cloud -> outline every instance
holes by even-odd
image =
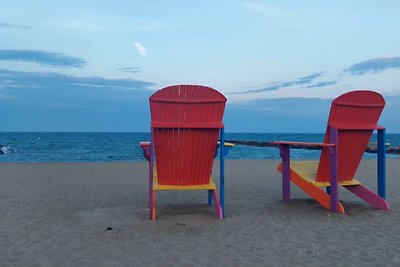
[[[1,22],[0,23],[0,28],[12,28],[23,29],[27,29],[31,28],[30,26],[26,25],[16,24],[12,24]]]
[[[81,68],[86,64],[86,60],[79,58],[75,57],[67,56],[61,53],[33,50],[10,50],[4,49],[0,51],[0,60],[19,61],[36,63],[42,65],[47,66],[62,67],[66,67]]]
[[[301,78],[298,78],[298,80],[306,83],[311,82],[313,80],[322,76],[324,72],[317,72],[319,73],[315,73]]]
[[[156,84],[150,82],[131,79],[109,79],[101,77],[79,77],[57,73],[31,72],[24,72],[0,69],[0,114],[5,114],[0,125],[0,131],[8,130],[13,131],[122,131],[148,131],[150,117],[149,113],[148,98],[154,91],[149,89]]]
[[[333,85],[339,83],[336,81],[328,81],[324,82],[319,82],[315,84],[307,86],[307,88],[311,88],[322,87]]]
[[[353,75],[363,75],[367,73],[376,73],[384,71],[388,69],[396,69],[400,68],[400,57],[389,57],[385,58],[377,58],[363,61],[355,64],[346,69],[344,69],[344,72],[348,72],[352,74]]]
[[[156,84],[155,83],[144,81],[129,79],[109,79],[101,77],[91,76],[93,77],[80,77],[58,73],[50,72],[24,72],[0,69],[0,88],[6,88],[10,89],[15,88],[35,89],[41,88],[45,88],[57,90],[63,88],[76,88],[89,87],[103,89],[101,88],[122,89],[126,90],[139,89],[147,89]]]
[[[134,46],[139,54],[143,56],[146,56],[147,54],[147,50],[141,43],[137,42],[136,43],[135,41]]]
[[[123,72],[132,73],[138,73],[142,72],[140,68],[138,67],[125,67],[123,68],[119,68],[118,70]]]
[[[279,89],[297,85],[303,85],[311,83],[314,79],[316,79],[320,77],[325,73],[323,72],[319,72],[303,77],[302,77],[292,81],[288,81],[277,83],[274,84],[260,89],[256,89],[238,92],[234,92],[229,94],[240,94],[257,93],[262,92],[279,90]]]

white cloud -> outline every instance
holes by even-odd
[[[137,42],[135,42],[134,45],[137,51],[140,55],[145,56],[147,55],[147,50],[141,43]]]

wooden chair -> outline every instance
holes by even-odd
[[[338,198],[338,185],[342,186],[376,208],[388,210],[389,206],[386,200],[385,155],[385,143],[384,139],[385,129],[377,124],[385,104],[384,98],[379,94],[372,91],[360,90],[346,93],[333,100],[326,130],[325,138],[322,144],[280,141],[275,143],[279,146],[282,163],[278,165],[278,171],[282,173],[283,200],[290,201],[290,180],[324,207],[336,212],[344,213],[344,209]],[[362,185],[360,181],[353,178],[355,174],[374,129],[378,131],[378,194],[374,193]],[[322,147],[320,161],[304,161],[290,162],[290,149],[290,145],[315,146]],[[320,189],[326,187],[326,192]]]
[[[220,142],[224,145],[224,126],[222,121],[226,99],[220,92],[208,87],[197,85],[175,85],[159,90],[150,97],[151,125],[151,142],[140,142],[144,155],[149,162],[149,198],[150,216],[153,221],[156,217],[156,191],[163,190],[208,190],[208,201],[210,205],[214,202],[215,213],[218,218],[222,219],[223,215],[224,193],[224,166],[225,146],[220,146],[220,197],[218,196],[216,184],[214,183],[211,175],[214,157],[220,135]]]

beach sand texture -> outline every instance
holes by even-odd
[[[148,204],[147,164],[143,162],[115,163],[0,163],[0,247],[0,266],[400,266],[400,183],[398,177],[399,159],[389,159],[387,163],[387,190],[391,211],[387,212],[374,209],[344,189],[340,189],[340,198],[346,210],[346,215],[335,214],[327,211],[293,185],[291,203],[281,202],[281,180],[276,168],[277,160],[242,160],[226,162],[226,218],[222,221],[215,218],[212,207],[207,206],[206,192],[157,192],[157,221],[149,221]],[[376,191],[376,161],[363,161],[356,176],[370,188]],[[218,177],[218,163],[213,169]]]

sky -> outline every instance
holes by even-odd
[[[228,99],[224,120],[227,132],[292,132],[305,133],[324,132],[331,101],[342,93],[359,89],[367,89],[379,92],[385,97],[386,105],[380,121],[389,133],[400,133],[399,113],[400,109],[400,19],[400,0],[310,1],[237,1],[233,0],[209,1],[144,1],[124,0],[104,1],[0,0],[0,131],[66,131],[113,132],[148,132],[150,125],[148,98],[157,90],[173,84],[199,84],[209,86],[223,93]]]

